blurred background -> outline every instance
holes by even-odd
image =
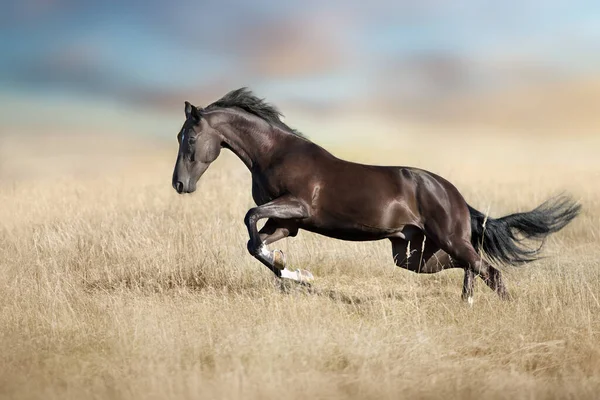
[[[123,145],[110,145],[112,138],[131,140],[133,146],[139,145],[141,136],[175,146],[175,136],[183,120],[183,102],[187,100],[203,107],[233,89],[246,85],[281,109],[289,123],[323,146],[340,147],[367,146],[376,152],[390,149],[388,139],[406,143],[425,137],[458,138],[472,144],[472,137],[505,138],[534,145],[559,137],[562,143],[585,143],[570,159],[576,161],[587,160],[580,150],[589,150],[589,157],[595,157],[600,121],[600,2],[564,0],[453,1],[437,0],[406,1],[372,0],[368,2],[324,1],[165,1],[11,0],[3,2],[0,23],[0,172],[4,178],[23,174],[23,167],[6,161],[18,154],[45,154],[44,168],[66,162],[69,158],[102,150],[115,157]],[[43,146],[27,144],[44,133],[54,137]],[[83,137],[99,137],[91,151]]]

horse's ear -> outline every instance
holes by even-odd
[[[193,119],[197,121],[201,120],[200,119],[200,113],[197,107],[196,107],[187,101],[185,101],[185,114],[187,119]]]

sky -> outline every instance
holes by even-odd
[[[576,79],[600,72],[600,1],[533,0],[509,1],[444,0],[398,1],[381,0],[361,1],[252,1],[232,0],[216,1],[50,0],[8,0],[0,17],[0,104],[20,104],[30,98],[42,105],[59,102],[90,104],[108,103],[123,107],[149,107],[165,113],[180,109],[186,99],[201,106],[238,87],[249,86],[260,96],[307,110],[370,106],[388,103],[398,107],[409,107],[461,95],[501,89],[509,86],[548,80]],[[11,118],[6,110],[2,118]]]

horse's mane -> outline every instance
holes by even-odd
[[[284,128],[293,134],[301,137],[305,137],[302,133],[286,125],[280,118],[283,114],[274,106],[253,94],[248,88],[244,87],[239,89],[231,91],[218,100],[209,105],[206,109],[217,108],[215,107],[228,108],[237,107],[262,119],[274,125]]]

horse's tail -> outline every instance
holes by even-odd
[[[544,240],[549,234],[559,231],[575,218],[581,210],[581,205],[575,202],[566,196],[557,196],[546,201],[532,211],[512,214],[498,219],[491,218],[469,206],[472,233],[471,242],[478,251],[483,250],[491,259],[508,264],[521,264],[536,260]],[[540,245],[534,249],[528,247],[522,242],[527,239],[541,241]]]

